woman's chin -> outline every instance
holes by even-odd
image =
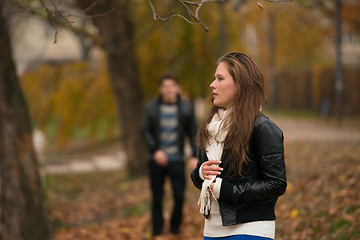
[[[213,101],[213,105],[217,107],[222,108],[223,106],[217,102],[215,101]]]

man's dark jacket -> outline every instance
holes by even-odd
[[[177,140],[177,144],[179,148],[179,154],[183,155],[184,147],[184,143],[185,135],[189,136],[191,147],[192,145],[192,153],[195,158],[196,154],[196,149],[195,145],[196,135],[197,129],[194,114],[193,106],[189,102],[185,101],[178,97],[177,105],[178,107],[178,122],[177,133],[178,135]],[[147,146],[150,153],[152,154],[160,148],[160,136],[161,132],[160,121],[160,106],[162,103],[161,98],[151,101],[147,106],[144,115],[142,127],[142,132]]]
[[[250,138],[248,156],[250,160],[249,164],[244,164],[242,171],[242,176],[238,175],[234,177],[228,178],[229,163],[232,157],[225,151],[221,162],[220,166],[224,169],[219,177],[223,178],[218,201],[223,225],[226,226],[253,221],[270,220],[275,220],[274,207],[278,197],[284,194],[287,186],[284,157],[283,140],[283,133],[275,124],[262,114],[260,114],[254,127]],[[203,180],[199,177],[199,169],[202,163],[208,160],[205,152],[200,151],[198,164],[191,174],[192,181],[197,188],[201,189]]]

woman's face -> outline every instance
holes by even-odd
[[[223,62],[221,62],[218,66],[215,73],[215,79],[210,85],[211,90],[212,88],[213,104],[218,107],[222,107],[226,109],[229,109],[233,104],[236,94],[238,90],[238,86],[235,83],[227,68],[227,64]]]

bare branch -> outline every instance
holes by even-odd
[[[207,31],[209,31],[208,27],[198,18],[198,12],[203,3],[210,1],[219,1],[217,0],[204,0],[200,2],[194,2],[188,1],[178,0],[186,10],[189,16],[201,25]],[[151,0],[148,0],[149,5],[152,11],[154,21],[158,20],[158,19],[162,21],[167,21],[172,18],[175,17],[179,17],[191,24],[195,24],[193,22],[184,16],[180,14],[172,14],[167,17],[162,17],[157,13],[155,8]],[[196,12],[195,13],[187,6],[189,5],[193,5],[197,6]],[[164,4],[168,7],[169,5],[166,0],[164,0]]]
[[[50,25],[55,31],[54,36],[54,44],[56,44],[57,40],[58,28],[59,26],[68,28],[74,32],[80,33],[80,30],[76,29],[73,25],[74,21],[70,21],[69,18],[71,17],[88,18],[92,18],[104,16],[112,13],[116,9],[111,9],[106,12],[102,13],[94,14],[95,15],[85,16],[75,15],[71,13],[64,14],[64,11],[58,8],[63,5],[63,0],[59,0],[56,4],[53,0],[46,1],[46,5],[44,0],[39,0],[41,6],[46,12],[46,16]],[[25,4],[19,0],[15,0],[19,5],[31,13],[35,15],[44,16],[41,10],[34,8],[30,4]],[[91,38],[95,44],[102,45],[95,37],[90,34],[87,34],[83,31],[81,34],[85,35]],[[82,10],[84,12],[91,10],[96,4],[95,0],[90,6]]]
[[[53,44],[56,44],[57,42],[57,34],[58,32],[56,27],[51,16],[52,16],[52,13],[51,12],[47,7],[42,0],[40,0],[40,2],[43,8],[46,10],[48,18],[50,24],[54,30],[55,32],[54,36],[54,40]]]
[[[210,0],[205,0],[201,2],[197,5],[196,13],[195,11],[195,15],[198,19],[198,13],[201,7],[202,7],[204,3],[208,2]]]
[[[154,21],[156,21],[158,19],[162,21],[167,21],[172,18],[175,17],[179,17],[186,21],[187,22],[191,24],[195,24],[194,23],[190,21],[190,20],[183,16],[179,14],[173,14],[166,17],[162,17],[159,15],[157,13],[151,1],[152,0],[148,0],[148,2],[152,10],[153,14]],[[165,1],[167,0],[163,0]]]
[[[93,2],[90,6],[82,10],[85,12],[89,11],[94,7],[95,7],[97,3],[95,2]]]
[[[267,0],[267,1],[275,3],[284,2],[290,2],[293,0]]]
[[[159,16],[158,15],[158,19],[163,21],[167,21],[172,18],[175,17],[179,17],[183,19],[187,22],[191,24],[195,24],[189,20],[185,17],[179,14],[174,14],[172,15],[171,15],[165,18],[163,18]]]
[[[87,31],[83,28],[82,27],[78,27],[71,25],[65,25],[65,29],[66,28],[73,32],[77,34],[82,35],[90,39],[96,45],[102,48],[104,48],[104,45],[99,35],[91,33],[92,32]]]
[[[257,0],[257,4],[260,9],[263,10],[263,6],[260,2],[259,4],[259,1]]]
[[[209,31],[209,28],[203,23],[199,17],[199,12],[202,6],[207,3],[212,2],[225,2],[225,0],[202,0],[198,1],[184,0],[175,0],[179,3],[180,3],[190,17],[190,19],[192,19],[202,26],[205,30],[205,31]],[[174,14],[170,15],[167,17],[160,17],[155,8],[151,0],[148,0],[149,5],[152,11],[154,21],[158,20],[166,21],[173,17],[180,17],[184,19],[186,21],[192,24],[194,24],[188,19],[180,14]],[[266,1],[274,3],[283,2],[289,2],[293,0],[266,0]],[[259,8],[263,9],[263,7],[259,0],[256,0],[256,2],[259,7]],[[167,0],[163,0],[163,2],[165,6],[169,7]],[[196,7],[194,12],[190,7],[191,6]]]
[[[114,7],[113,9],[111,9],[106,12],[92,15],[87,16],[88,18],[92,18],[104,16],[109,14],[115,11]]]
[[[183,0],[178,0],[184,7],[187,11],[188,14],[196,21],[206,30],[204,31],[209,31],[208,27],[194,14]],[[203,5],[199,5],[198,8],[202,6]]]
[[[152,10],[153,14],[154,21],[158,20],[157,19],[157,14],[155,9],[151,1],[152,0],[148,0],[148,2]]]
[[[169,2],[168,4],[167,0],[163,0],[165,6],[169,6]]]
[[[203,3],[199,4],[196,10],[195,15],[197,18],[198,16],[198,14],[200,9],[203,5]]]
[[[184,2],[189,5],[197,5],[195,6],[201,5],[208,2],[216,2],[221,1],[221,2],[224,0],[205,0],[198,2],[196,2],[184,0],[183,2]]]

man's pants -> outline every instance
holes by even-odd
[[[173,193],[174,200],[174,204],[173,211],[171,217],[170,227],[171,232],[175,234],[179,232],[180,225],[182,220],[182,212],[184,199],[185,181],[185,165],[184,161],[170,161],[168,166],[164,167],[157,165],[154,160],[150,160],[149,165],[150,175],[150,179],[152,194],[152,216],[153,234],[157,235],[161,234],[164,222],[162,210],[163,206],[164,184],[166,176],[169,175],[170,176]]]

